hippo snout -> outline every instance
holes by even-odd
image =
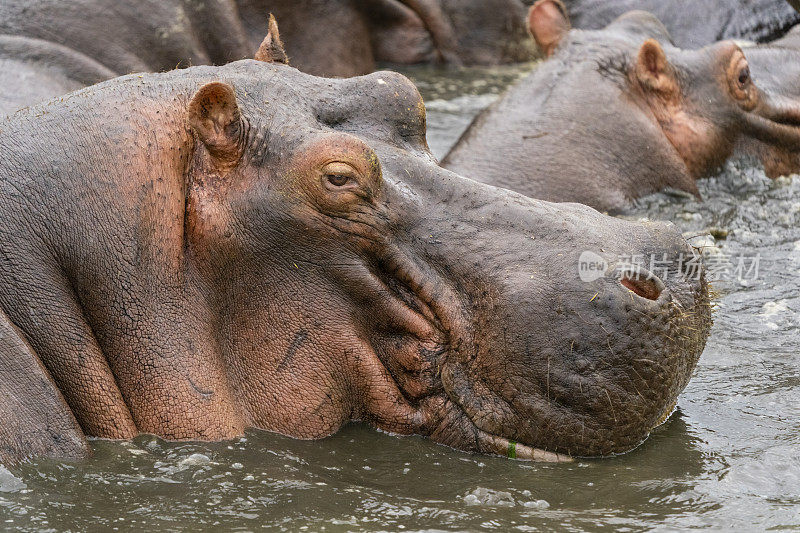
[[[561,223],[547,243],[544,238],[530,245],[533,253],[557,268],[506,268],[501,291],[492,297],[491,313],[477,317],[476,328],[482,334],[470,353],[446,363],[442,374],[446,392],[476,427],[483,450],[499,453],[512,442],[518,456],[559,460],[566,456],[605,456],[625,452],[639,445],[673,410],[679,393],[685,388],[703,350],[711,324],[708,288],[700,260],[673,225],[602,219],[602,226],[592,226],[593,214],[575,206],[576,216],[585,218],[581,224]]]
[[[564,414],[563,421],[573,429],[557,432],[558,437],[548,443],[547,449],[577,455],[608,455],[626,451],[636,446],[673,411],[679,394],[686,386],[703,350],[711,324],[708,286],[699,256],[671,226],[657,225],[650,230],[655,234],[651,244],[632,256],[621,254],[610,264],[602,280],[586,284],[584,305],[577,298],[569,310],[582,319],[577,332],[573,326],[564,328],[565,341],[557,343],[558,349],[548,351],[549,365],[545,387],[549,405],[556,404]]]

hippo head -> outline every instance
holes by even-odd
[[[300,438],[319,438],[331,434],[349,420],[363,420],[389,433],[420,434],[461,450],[547,459],[611,454],[632,449],[669,414],[702,352],[710,325],[707,285],[687,264],[690,251],[673,225],[629,222],[604,216],[586,206],[546,203],[466,179],[437,166],[426,145],[425,108],[416,88],[402,76],[388,71],[351,79],[319,79],[282,64],[247,60],[213,70],[217,79],[197,89],[186,110],[196,149],[189,169],[186,224],[187,244],[218,317],[218,333],[228,374],[252,425]],[[622,258],[654,256],[662,267],[651,275],[611,275]],[[579,276],[579,263],[592,258],[593,276]]]
[[[539,0],[529,11],[529,30],[544,54],[573,64],[590,61],[596,64],[602,75],[622,90],[624,105],[635,103],[658,128],[684,164],[689,179],[669,184],[697,194],[694,179],[708,175],[721,165],[732,153],[737,142],[743,138],[750,138],[775,146],[800,147],[800,105],[759,89],[751,76],[748,62],[742,49],[732,41],[723,41],[698,50],[682,50],[674,47],[667,31],[654,15],[641,11],[632,11],[622,16],[602,30],[592,31],[571,30],[566,10],[560,0]]]

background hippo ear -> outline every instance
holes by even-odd
[[[220,167],[232,167],[237,163],[241,154],[240,145],[240,139],[242,131],[241,117],[233,87],[223,82],[211,82],[200,88],[192,98],[187,109],[189,124]]]
[[[539,0],[529,8],[528,17],[528,29],[535,41],[546,57],[550,56],[567,33],[571,27],[566,8],[560,0]]]
[[[274,16],[270,13],[268,28],[268,32],[255,54],[254,59],[259,61],[270,62],[275,62],[288,64],[288,58],[285,52],[283,43],[280,38],[277,22]]]
[[[673,70],[659,42],[651,38],[643,43],[638,54],[635,70],[637,78],[643,87],[659,94],[663,97],[672,97],[678,93],[678,84]]]

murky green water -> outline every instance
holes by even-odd
[[[800,179],[772,182],[750,164],[730,164],[720,176],[700,184],[707,202],[659,194],[643,201],[625,217],[674,220],[690,237],[712,231],[721,238],[707,251],[720,259],[730,258],[733,272],[738,258],[759,258],[757,275],[725,276],[716,286],[721,293],[714,331],[693,380],[680,398],[678,411],[638,449],[621,457],[563,465],[544,465],[462,454],[418,438],[395,438],[356,424],[323,441],[303,442],[252,430],[240,441],[210,444],[175,444],[144,436],[128,443],[94,441],[95,458],[80,464],[35,463],[9,473],[0,468],[0,529],[45,530],[231,530],[344,531],[365,530],[626,531],[707,528],[739,531],[800,529],[800,188]],[[493,101],[500,89],[525,71],[522,67],[454,72],[411,69],[428,103],[431,149],[441,157],[476,112]]]

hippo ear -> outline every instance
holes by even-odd
[[[233,87],[223,82],[210,82],[199,89],[192,98],[187,109],[189,124],[200,140],[206,147],[218,166],[230,168],[237,163],[241,154],[240,143],[242,132],[242,121]]]
[[[566,8],[560,0],[539,0],[530,7],[528,14],[528,28],[531,35],[546,57],[551,56],[560,42],[569,31],[571,27]]]
[[[649,39],[644,42],[639,51],[635,68],[636,76],[643,87],[659,94],[663,97],[671,97],[676,95],[679,89],[674,72],[659,42],[654,39]]]
[[[268,62],[274,62],[288,64],[288,58],[285,52],[284,47],[279,34],[277,22],[274,16],[270,13],[268,28],[268,32],[255,54],[254,59],[259,61]]]

